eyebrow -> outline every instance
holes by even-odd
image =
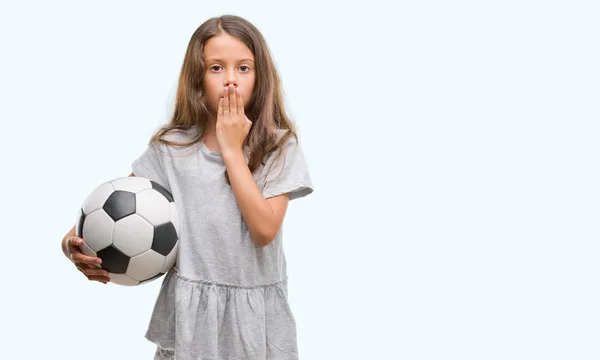
[[[223,59],[215,58],[210,58],[206,60],[207,62],[211,61],[220,62],[224,62],[224,60]],[[242,62],[247,61],[253,62],[255,61],[249,58],[244,59],[238,60],[238,62]]]

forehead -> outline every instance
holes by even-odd
[[[204,58],[208,61],[218,59],[222,61],[236,61],[246,59],[255,59],[249,48],[240,40],[227,34],[220,34],[209,39],[204,46]]]

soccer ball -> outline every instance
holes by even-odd
[[[170,192],[156,182],[142,177],[131,176],[114,179],[98,186],[85,200],[76,217],[76,235],[84,240],[81,250],[85,255],[101,257],[102,263],[97,266],[108,271],[112,283],[127,286],[134,286],[152,281],[163,275],[176,263],[179,234],[178,216],[173,198]]]

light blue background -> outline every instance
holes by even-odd
[[[299,348],[302,360],[363,359],[441,360],[600,359],[599,263],[600,137],[599,6],[593,1],[515,1],[307,2],[106,1],[98,3],[78,1],[4,2],[0,7],[0,70],[3,246],[1,303],[2,359],[151,359],[155,347],[143,338],[160,282],[135,289],[89,282],[61,255],[59,241],[74,223],[78,207],[90,191],[104,181],[129,174],[131,162],[140,155],[155,127],[168,120],[182,59],[190,36],[206,18],[230,12],[254,22],[267,39],[282,77],[288,109],[299,128],[316,193],[291,205],[285,225],[285,247],[289,264],[291,305],[297,319]]]

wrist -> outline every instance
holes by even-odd
[[[235,149],[224,149],[221,151],[221,155],[226,162],[229,161],[239,159],[239,158],[244,159],[244,156],[242,148],[237,149],[233,148]]]

